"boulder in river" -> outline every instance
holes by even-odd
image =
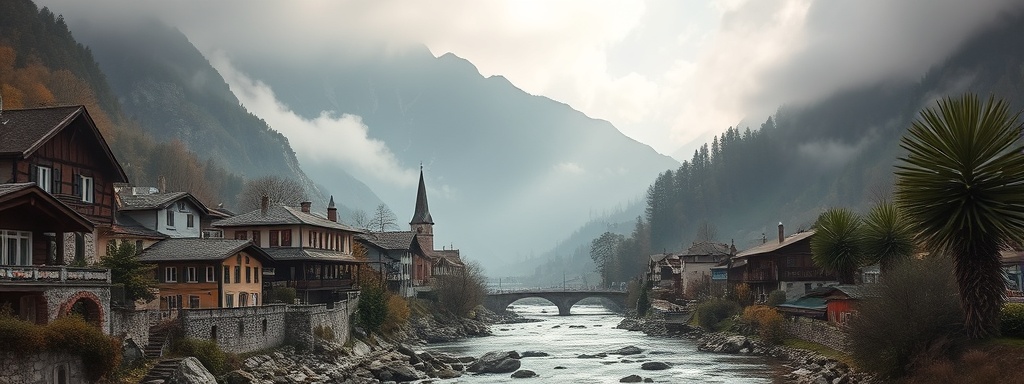
[[[634,355],[639,354],[643,352],[643,350],[635,346],[628,346],[612,351],[607,352],[608,354],[617,355]]]
[[[641,370],[662,370],[670,368],[669,364],[662,362],[646,362],[641,365]]]
[[[180,361],[180,362],[167,381],[168,384],[197,384],[212,383],[216,382],[216,378],[205,368],[199,360],[194,357],[187,357]]]
[[[511,378],[530,378],[539,376],[533,371],[531,370],[521,369],[523,370],[518,370],[513,373],[512,372]]]
[[[522,363],[519,360],[520,356],[516,351],[493,351],[485,354],[471,364],[466,371],[481,373],[508,373],[513,372],[519,369]]]
[[[635,375],[630,375],[622,378],[618,381],[621,383],[635,383],[642,382],[643,378],[640,376],[633,374]]]
[[[595,354],[581,354],[576,357],[582,359],[602,358],[607,357],[607,353],[599,353]]]

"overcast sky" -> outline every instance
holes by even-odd
[[[332,47],[357,41],[378,45],[386,42],[398,49],[409,44],[425,44],[437,57],[449,51],[474,63],[484,76],[502,75],[526,91],[563,102],[593,117],[609,120],[625,134],[670,155],[745,119],[755,127],[780,105],[811,101],[856,84],[918,79],[926,69],[946,56],[972,33],[1011,10],[1018,11],[1024,2],[1012,0],[868,0],[844,1],[780,0],[650,0],[564,1],[542,0],[496,1],[461,0],[437,1],[111,1],[39,0],[57,13],[91,13],[90,17],[135,17],[149,11],[182,30],[208,57],[218,54],[259,54],[311,61],[333,53]],[[246,106],[260,116],[259,106]]]

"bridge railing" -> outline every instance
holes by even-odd
[[[547,288],[523,288],[501,289],[488,289],[487,294],[527,293],[554,292],[576,292],[599,293],[627,292],[625,289],[606,288],[596,287],[549,287]]]

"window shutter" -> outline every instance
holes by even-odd
[[[52,188],[53,194],[62,194],[61,185],[61,173],[59,167],[54,167],[52,171]]]
[[[82,184],[81,175],[73,173],[72,178],[73,189],[72,191],[72,195],[81,197],[83,196],[82,191]]]
[[[38,176],[38,166],[34,164],[30,164],[29,177],[29,181],[32,182],[37,182]]]

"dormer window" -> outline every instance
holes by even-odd
[[[166,223],[167,227],[174,227],[174,210],[172,209],[167,209],[166,212]]]

